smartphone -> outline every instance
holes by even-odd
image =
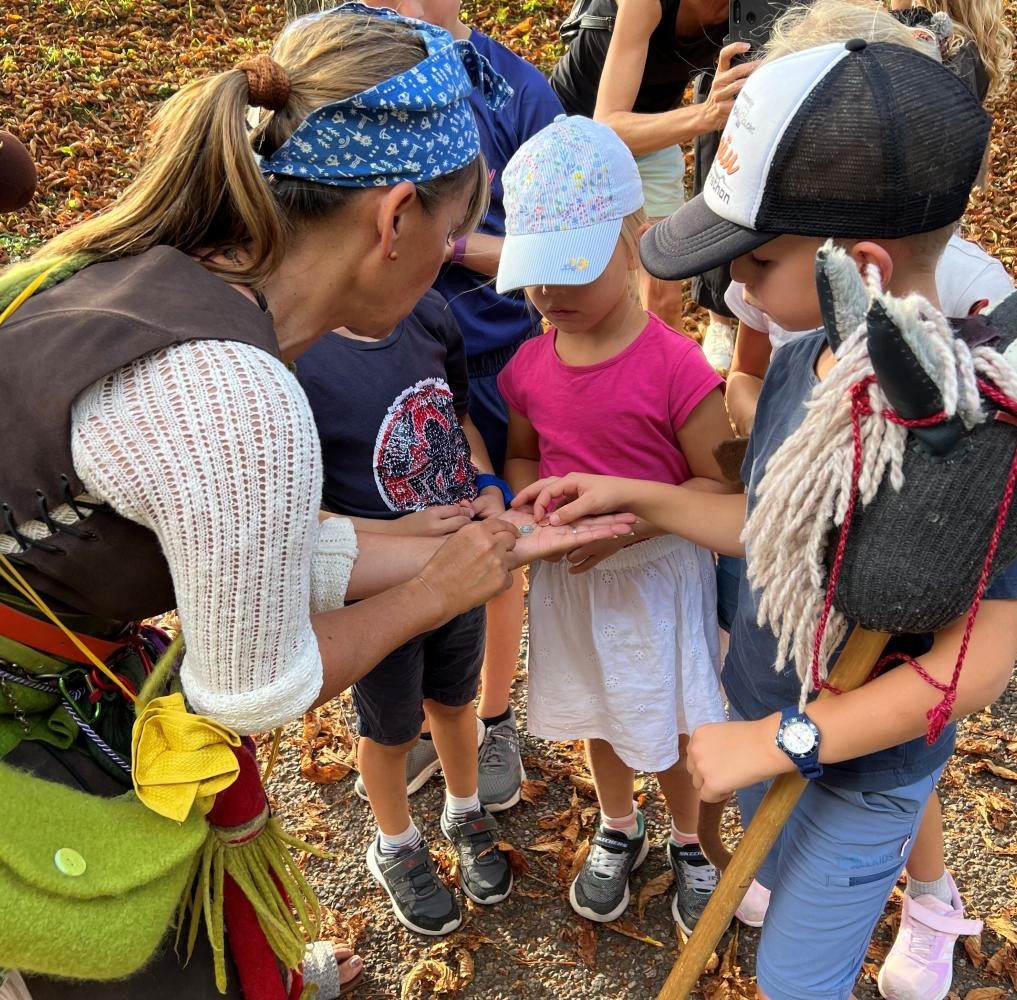
[[[729,32],[726,41],[730,43],[739,42],[748,42],[755,51],[768,40],[773,21],[791,5],[792,0],[729,0]]]

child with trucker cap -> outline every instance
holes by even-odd
[[[931,58],[901,46],[854,40],[806,49],[765,64],[749,79],[734,106],[704,193],[647,233],[640,248],[644,265],[660,278],[677,279],[729,260],[750,301],[786,329],[808,329],[822,324],[814,276],[815,254],[827,238],[836,238],[863,273],[877,268],[884,288],[897,297],[916,292],[937,308],[936,263],[966,204],[989,135],[990,120],[963,84]],[[756,623],[756,596],[743,580],[722,677],[733,721],[702,725],[691,737],[688,755],[693,782],[704,800],[718,801],[737,790],[744,821],[748,823],[772,777],[797,769],[811,780],[758,877],[772,893],[761,933],[756,970],[759,995],[774,1000],[848,1000],[872,932],[903,866],[930,794],[955,744],[952,722],[928,743],[928,715],[950,683],[965,634],[964,619],[932,634],[899,639],[922,672],[901,663],[858,688],[799,708],[800,684],[793,662],[778,660],[775,633]],[[740,534],[767,462],[803,419],[812,390],[838,363],[819,330],[777,351],[762,389],[743,473],[748,495],[718,496],[656,483],[572,475],[523,490],[513,503],[532,503],[539,519],[556,500],[552,524],[600,510],[629,510],[656,526],[733,556],[743,554]],[[1017,570],[1011,565],[986,589],[948,716],[957,720],[993,700],[1008,682],[1017,653]],[[949,953],[933,956],[911,985],[886,993],[896,999],[946,996],[951,973]]]

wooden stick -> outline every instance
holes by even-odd
[[[749,886],[805,788],[807,781],[796,772],[778,776],[762,801],[701,917],[658,996],[658,1000],[687,1000]],[[829,683],[842,691],[854,690],[866,681],[890,637],[886,634],[855,627],[829,678]],[[823,691],[820,698],[830,693]]]

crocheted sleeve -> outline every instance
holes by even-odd
[[[172,573],[187,650],[181,674],[186,696],[196,712],[215,718],[242,733],[264,731],[299,716],[312,704],[322,685],[322,662],[309,617],[313,576],[317,585],[313,600],[318,607],[341,606],[357,549],[350,522],[318,525],[322,479],[320,447],[309,406],[293,375],[278,361],[257,348],[235,342],[193,341],[150,354],[100,380],[80,395],[74,404],[72,442],[75,469],[88,489],[126,517],[150,528],[158,537]]]

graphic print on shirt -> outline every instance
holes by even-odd
[[[391,511],[406,512],[473,498],[475,490],[475,471],[469,462],[469,446],[455,411],[453,394],[447,382],[440,378],[429,378],[417,382],[403,391],[390,406],[378,432],[374,454],[375,478],[380,495]]]

